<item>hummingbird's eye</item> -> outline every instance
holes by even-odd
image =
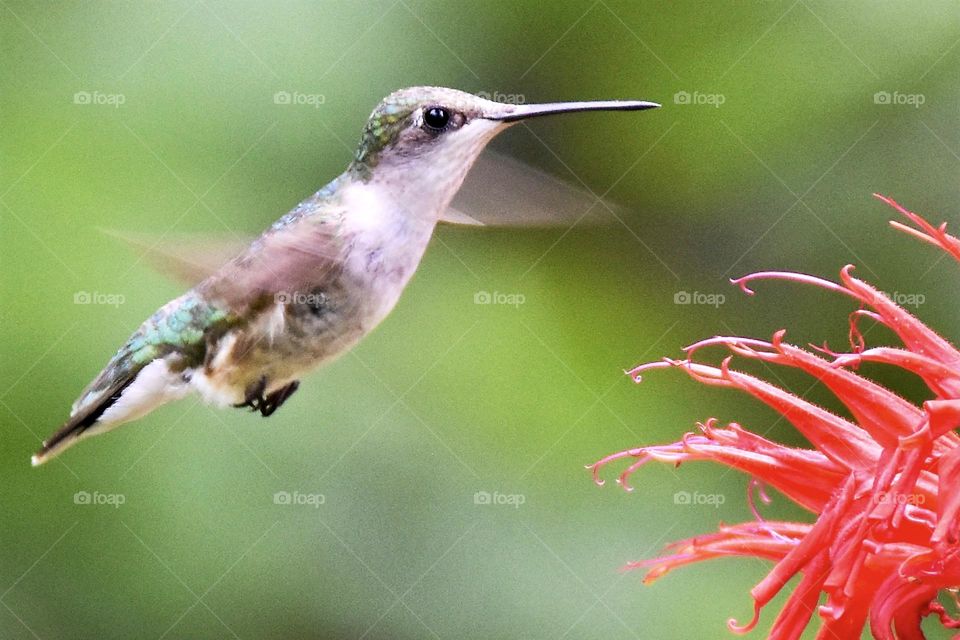
[[[423,114],[423,124],[429,129],[435,132],[441,132],[446,128],[450,121],[451,116],[449,111],[442,107],[435,106],[426,109]]]

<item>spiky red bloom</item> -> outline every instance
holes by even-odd
[[[674,366],[704,384],[742,390],[776,410],[808,439],[813,449],[794,449],[766,439],[734,423],[721,427],[712,419],[674,444],[636,448],[613,454],[591,465],[596,481],[601,467],[621,458],[636,459],[618,478],[627,489],[629,476],[648,461],[712,460],[749,474],[757,482],[769,484],[817,516],[813,524],[765,521],[754,511],[757,520],[730,526],[721,525],[718,532],[672,543],[667,555],[627,566],[649,568],[645,581],[652,581],[682,565],[723,556],[752,556],[774,561],[774,568],[751,592],[755,611],[752,621],[741,626],[729,620],[730,629],[743,633],[756,626],[761,610],[795,575],[803,575],[774,623],[770,639],[798,639],[817,611],[821,620],[818,639],[859,638],[868,620],[875,639],[922,639],[921,620],[934,614],[946,628],[960,628],[960,621],[949,615],[937,596],[960,585],[960,439],[954,431],[960,424],[960,351],[878,290],[851,275],[852,265],[840,271],[840,284],[806,275],[782,272],[760,272],[733,281],[750,295],[753,280],[776,279],[807,283],[848,296],[861,305],[850,317],[851,353],[838,354],[822,348],[816,353],[785,343],[782,330],[769,341],[732,337],[715,337],[687,347],[685,360],[668,359],[640,366],[629,372],[638,382],[643,371]],[[849,421],[763,380],[730,367],[734,356],[802,370],[830,389],[855,418]],[[864,361],[891,364],[920,376],[936,398],[917,406],[851,370]],[[960,241],[889,199],[878,195],[916,226],[890,224],[942,249],[960,261]],[[856,322],[865,316],[895,331],[904,346],[866,348]],[[693,361],[696,350],[711,345],[723,346],[732,353],[717,367]]]

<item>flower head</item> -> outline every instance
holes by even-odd
[[[770,639],[798,639],[817,613],[821,621],[817,638],[859,638],[867,623],[876,639],[922,639],[921,620],[935,615],[945,628],[960,628],[960,624],[939,601],[942,593],[953,595],[960,584],[960,439],[954,431],[960,424],[960,351],[877,289],[853,276],[850,264],[841,270],[839,283],[797,273],[763,271],[732,281],[750,296],[754,281],[776,279],[813,285],[849,297],[860,306],[850,317],[850,353],[836,353],[825,347],[810,350],[789,344],[780,330],[768,341],[720,335],[688,346],[683,360],[666,359],[637,367],[628,373],[638,382],[643,371],[676,367],[700,383],[743,391],[776,410],[811,443],[809,450],[789,447],[767,439],[735,423],[721,426],[712,418],[673,444],[640,447],[612,454],[590,466],[598,483],[600,469],[619,459],[633,460],[617,480],[628,490],[631,475],[649,461],[680,462],[709,459],[752,476],[751,486],[769,484],[816,516],[813,524],[764,520],[750,502],[756,520],[720,527],[716,532],[672,543],[662,557],[627,565],[646,568],[648,583],[683,565],[723,556],[751,556],[773,561],[773,570],[751,590],[755,614],[747,624],[727,623],[734,632],[747,632],[757,624],[762,609],[796,575],[802,576],[773,624]],[[802,370],[823,384],[845,405],[853,419],[846,419],[766,381],[733,368],[734,357]],[[926,383],[935,398],[918,406],[855,372],[860,362],[886,363],[914,373]],[[885,197],[879,196],[915,226],[892,222],[896,228],[936,246],[960,261],[960,240]],[[895,331],[904,346],[868,348],[857,324],[867,318]],[[718,366],[694,360],[701,349],[716,345],[729,351]]]

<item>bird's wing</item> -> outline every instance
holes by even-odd
[[[348,252],[351,239],[340,234],[339,212],[334,210],[284,219],[250,244],[247,250],[225,264],[196,288],[206,297],[220,302],[237,315],[248,317],[276,303],[291,299],[295,295],[312,293],[338,275]]]
[[[166,234],[161,235],[139,232],[133,232],[110,229],[101,229],[104,233],[123,242],[137,254],[137,261],[142,260],[157,270],[191,286],[195,285],[215,273],[231,260],[245,252],[254,240],[255,236],[194,233]]]
[[[568,227],[574,225],[592,225],[609,224],[626,215],[624,208],[609,199],[567,182],[514,158],[487,150],[482,153],[471,169],[454,200],[450,211],[441,218],[441,222],[460,225],[491,227]]]
[[[139,257],[159,271],[191,286],[196,285],[214,298],[221,296],[232,306],[247,307],[247,298],[256,298],[259,292],[271,294],[287,291],[299,291],[306,283],[314,281],[325,272],[333,272],[342,261],[349,242],[337,234],[340,211],[335,204],[317,201],[311,198],[301,204],[259,237],[234,234],[227,236],[220,234],[167,234],[160,236],[152,234],[103,229],[107,234],[122,241],[137,252]]]
[[[441,223],[472,227],[563,227],[609,223],[624,215],[624,209],[607,198],[602,198],[513,158],[487,150],[482,154],[469,173],[452,205],[440,218]],[[248,270],[229,265],[236,256],[263,249],[265,257],[288,253],[287,259],[308,258],[298,264],[306,265],[313,257],[329,261],[331,266],[341,259],[341,248],[335,235],[321,227],[299,238],[295,235],[276,234],[267,246],[259,247],[253,236],[213,234],[155,234],[110,230],[104,232],[124,242],[136,251],[139,257],[160,271],[192,286],[218,273],[244,281],[249,278]],[[321,217],[309,212],[336,206],[317,195],[306,200],[287,216],[296,231],[300,223]],[[256,265],[262,273],[285,273],[267,259]],[[324,218],[338,215],[336,211],[325,211]]]

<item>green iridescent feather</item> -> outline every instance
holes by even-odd
[[[384,100],[373,112],[364,127],[355,157],[355,167],[363,172],[377,165],[381,153],[407,125],[407,120],[421,102],[416,95],[397,92]]]
[[[75,405],[75,411],[99,398],[104,392],[133,377],[144,367],[154,360],[174,352],[180,357],[173,364],[183,368],[200,365],[205,357],[207,338],[221,334],[229,327],[236,324],[237,318],[223,309],[205,300],[193,291],[165,305],[146,320],[113,357],[97,378],[89,385]]]

